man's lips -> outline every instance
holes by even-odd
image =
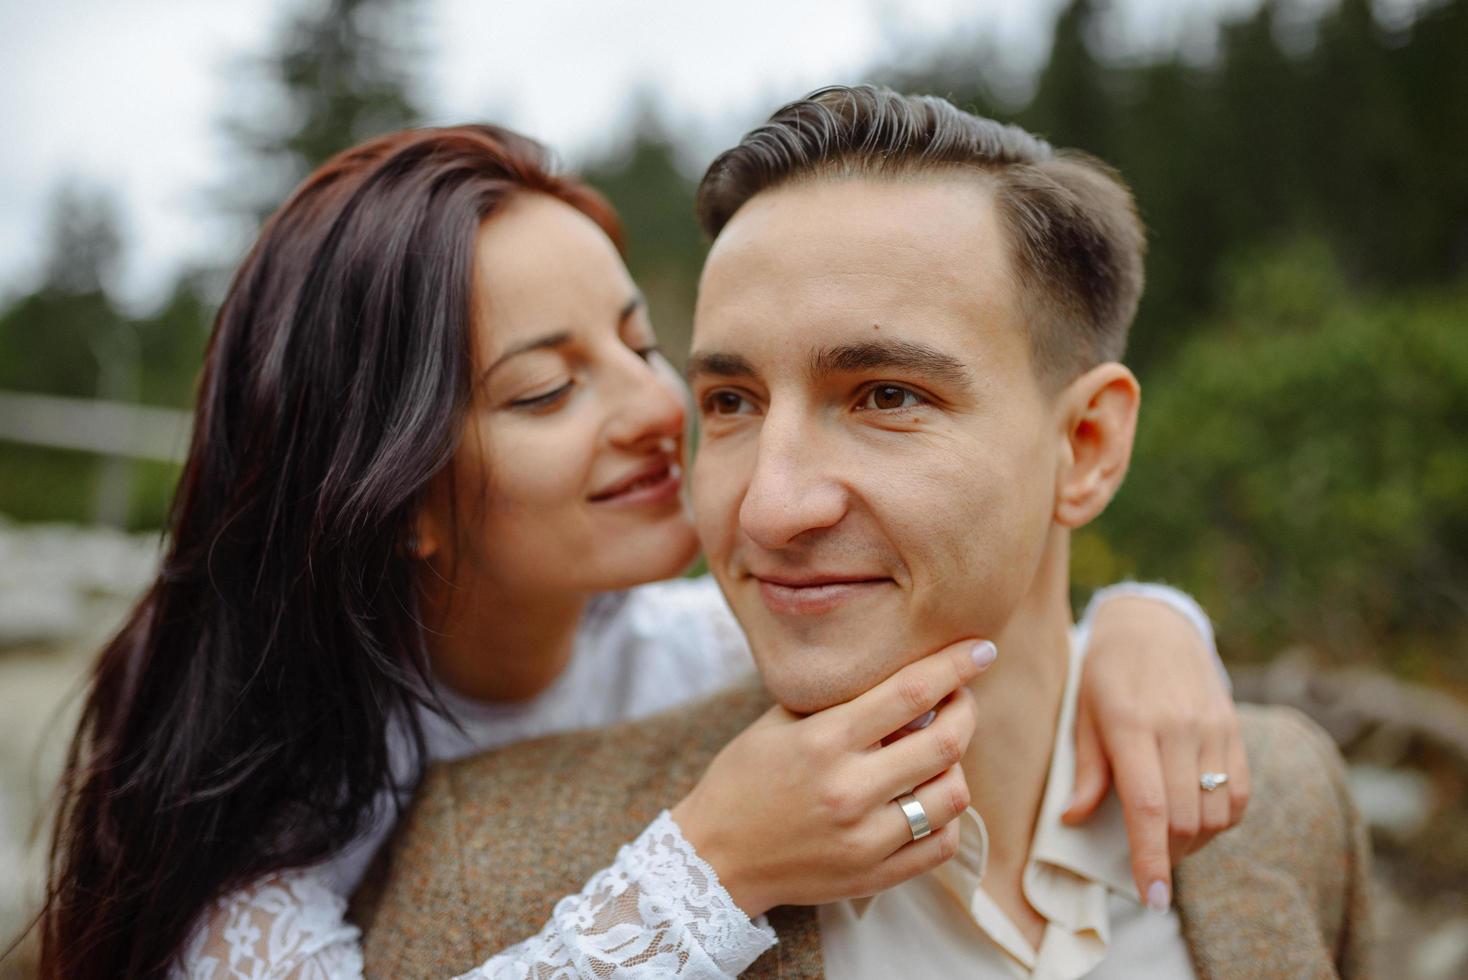
[[[836,574],[752,574],[751,578],[757,583],[762,600],[773,613],[787,615],[817,615],[831,611],[848,602],[871,596],[877,589],[894,584],[892,578],[862,575]]]
[[[675,459],[660,456],[654,460],[628,473],[590,495],[588,499],[593,503],[634,506],[662,502],[676,497],[681,486],[682,468]]]

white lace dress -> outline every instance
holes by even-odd
[[[596,600],[582,621],[568,669],[550,688],[529,702],[511,705],[474,702],[445,693],[463,732],[433,714],[422,717],[431,761],[447,761],[526,739],[646,716],[726,687],[754,667],[744,639],[715,584],[708,578],[651,584]],[[541,932],[467,970],[459,980],[665,980],[723,980],[737,976],[777,940],[763,917],[751,921],[721,886],[712,867],[701,860],[665,811],[577,894],[560,899]],[[347,900],[392,827],[393,802],[387,791],[379,801],[372,830],[325,863],[275,876],[221,898],[202,916],[170,974],[173,980],[361,980],[363,968],[359,931],[345,919]],[[1139,586],[1194,618],[1211,641],[1206,618],[1188,596],[1165,587]],[[411,786],[414,776],[401,761],[397,783]],[[395,757],[406,761],[400,732]]]

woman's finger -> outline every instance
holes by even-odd
[[[1230,804],[1230,826],[1236,826],[1243,820],[1251,792],[1250,769],[1241,734],[1236,719],[1229,741],[1227,756],[1227,771],[1230,777],[1227,787]]]
[[[965,640],[954,644],[904,667],[875,687],[849,702],[827,709],[824,713],[832,722],[843,726],[853,748],[872,746],[935,708],[942,699],[975,678],[994,661],[997,652],[992,642]]]
[[[925,838],[905,844],[877,866],[871,874],[865,878],[861,893],[865,895],[875,894],[936,868],[950,859],[957,853],[960,839],[960,822],[954,820]]]
[[[787,725],[803,720],[801,716],[796,715],[779,704],[775,704],[767,710],[748,727],[751,729],[764,728],[777,725]]]
[[[954,765],[935,778],[913,790],[911,794],[921,806],[931,831],[935,833],[957,818],[969,805],[971,799],[967,781],[959,765]],[[875,815],[886,851],[890,854],[913,842],[912,827],[899,803],[895,800]]]
[[[1160,753],[1155,739],[1150,731],[1135,728],[1117,735],[1110,744],[1111,750],[1109,760],[1118,796],[1122,805],[1131,849],[1133,874],[1140,895],[1149,907],[1161,912],[1171,905],[1171,864],[1168,847],[1168,809]]]
[[[1208,792],[1201,787],[1201,773],[1224,773],[1232,783],[1232,775],[1229,771],[1229,731],[1224,725],[1219,724],[1205,728],[1200,753],[1200,824],[1198,834],[1191,846],[1190,853],[1203,847],[1216,835],[1232,826],[1231,809],[1231,799],[1227,783]]]
[[[1173,864],[1190,853],[1199,831],[1202,792],[1199,783],[1202,771],[1200,757],[1200,737],[1192,725],[1177,725],[1162,730],[1158,738],[1163,774],[1163,782],[1167,798],[1169,850]]]
[[[961,688],[936,709],[934,720],[926,727],[881,748],[863,760],[868,776],[866,781],[876,799],[890,800],[938,776],[957,764],[969,746],[977,725],[977,713],[972,694]]]
[[[1073,825],[1083,822],[1092,815],[1105,797],[1110,786],[1110,771],[1102,748],[1101,737],[1088,703],[1083,701],[1078,707],[1076,716],[1075,777],[1071,800],[1062,816],[1062,821]]]

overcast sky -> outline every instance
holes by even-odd
[[[420,98],[436,122],[493,118],[545,140],[573,162],[609,144],[637,92],[651,92],[681,130],[709,149],[727,143],[775,105],[828,81],[860,81],[865,67],[962,31],[985,31],[1018,66],[1042,59],[1058,0],[537,0],[424,0],[419,42],[428,55]],[[0,156],[0,293],[27,287],[40,259],[47,203],[59,181],[70,178],[114,191],[123,214],[128,258],[120,289],[132,306],[145,306],[159,298],[180,263],[191,256],[238,254],[247,243],[228,240],[206,197],[228,171],[216,121],[227,100],[241,92],[229,69],[240,56],[266,52],[283,17],[303,0],[0,0],[0,114],[6,133]],[[1257,0],[1118,0],[1111,30],[1139,49],[1170,44],[1201,23],[1257,7]]]

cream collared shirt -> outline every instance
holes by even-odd
[[[830,904],[818,908],[826,976],[834,980],[891,980],[895,978],[943,978],[1067,980],[1084,976],[1101,980],[1191,980],[1195,975],[1175,910],[1161,915],[1146,910],[1132,881],[1128,844],[1120,804],[1112,794],[1090,822],[1070,828],[1060,821],[1074,783],[1074,721],[1085,637],[1072,635],[1070,663],[1045,791],[1023,878],[1025,898],[1047,923],[1037,950],[981,888],[990,845],[982,816],[972,808],[962,815],[960,853],[944,866],[873,897]]]

